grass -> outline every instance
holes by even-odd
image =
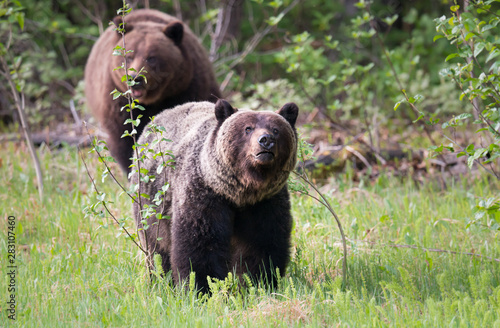
[[[165,280],[149,283],[139,252],[108,217],[85,216],[83,209],[97,199],[76,150],[69,148],[58,150],[41,149],[46,195],[42,203],[34,186],[34,174],[27,151],[22,144],[6,143],[0,146],[0,202],[1,206],[0,237],[2,276],[7,277],[7,216],[16,216],[17,273],[16,278],[17,318],[15,322],[6,319],[8,279],[0,279],[2,325],[30,327],[148,327],[303,327],[361,326],[404,327],[500,327],[500,262],[461,253],[473,253],[500,259],[500,244],[496,233],[477,224],[466,229],[476,197],[498,196],[499,183],[484,176],[448,182],[448,190],[442,191],[431,182],[419,187],[410,180],[381,177],[374,181],[354,182],[342,175],[322,188],[340,217],[349,240],[348,277],[346,290],[341,289],[341,258],[340,237],[333,217],[312,199],[296,195],[292,198],[295,223],[292,261],[286,274],[275,291],[255,287],[238,289],[230,279],[215,285],[212,297],[199,299],[192,290],[174,287]],[[117,218],[131,217],[131,203],[110,179],[101,182],[102,165],[85,151],[89,166]],[[456,251],[456,255],[432,250]],[[130,218],[126,220],[127,227],[134,227]]]

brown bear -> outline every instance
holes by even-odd
[[[187,103],[161,113],[147,126],[138,143],[144,146],[140,154],[146,158],[140,164],[141,170],[148,169],[148,176],[156,175],[150,182],[141,182],[140,193],[150,196],[139,198],[144,210],[140,210],[139,200],[134,203],[134,214],[142,244],[150,252],[162,255],[162,266],[165,271],[172,270],[174,282],[178,283],[185,280],[193,270],[196,274],[196,285],[204,292],[208,291],[207,276],[223,279],[233,269],[239,277],[244,273],[273,285],[276,281],[276,267],[284,275],[290,254],[290,241],[292,225],[287,179],[296,164],[297,150],[297,136],[295,125],[299,107],[292,103],[286,104],[276,112],[259,112],[233,108],[226,100],[219,100],[215,105],[208,102]],[[158,221],[155,215],[145,219],[146,213],[157,205],[156,210],[164,218]],[[168,149],[176,160],[174,169],[164,165],[170,158],[167,154]],[[131,182],[137,185],[140,180],[135,169],[131,174]],[[163,201],[159,206],[154,199],[164,192]]]
[[[85,70],[85,94],[89,107],[108,135],[107,143],[112,155],[127,173],[131,162],[133,141],[132,137],[121,137],[125,130],[132,131],[131,123],[124,125],[125,120],[130,118],[130,113],[120,109],[128,103],[123,96],[114,101],[111,93],[115,88],[123,93],[127,90],[127,85],[120,80],[125,73],[123,69],[114,70],[122,65],[123,56],[113,56],[113,49],[118,45],[134,52],[127,54],[126,58],[129,74],[135,77],[137,84],[132,87],[132,95],[146,111],[134,110],[134,119],[139,114],[143,115],[140,125],[136,128],[138,137],[151,117],[166,109],[191,101],[216,101],[221,95],[212,67],[205,50],[188,26],[171,16],[155,10],[140,9],[134,11],[125,17],[125,46],[120,34],[114,28],[123,22],[121,15],[114,19],[114,26],[110,26],[102,35],[93,47],[88,59]],[[142,67],[146,70],[145,79],[137,75]]]

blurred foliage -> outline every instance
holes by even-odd
[[[69,102],[76,94],[75,90],[83,77],[84,66],[91,47],[99,35],[98,25],[93,21],[102,20],[109,12],[114,11],[112,1],[76,0],[48,1],[24,0],[15,2],[20,6],[25,19],[23,28],[10,22],[6,13],[9,3],[5,1],[0,4],[0,36],[1,40],[7,40],[11,29],[12,33],[10,52],[19,72],[18,81],[20,87],[26,96],[26,107],[31,123],[49,124],[49,122],[62,121],[69,113]],[[10,100],[11,96],[5,86],[4,80],[0,76],[0,120],[5,123],[11,122],[14,111]]]
[[[219,81],[223,84],[225,96],[241,100],[239,106],[250,105],[255,108],[269,108],[292,98],[300,104],[303,112],[318,110],[321,117],[329,117],[325,122],[359,121],[358,132],[392,124],[395,118],[410,122],[418,118],[414,112],[402,110],[393,111],[394,103],[401,99],[401,91],[395,82],[382,48],[373,31],[378,31],[392,64],[408,94],[424,94],[419,107],[435,114],[450,114],[471,111],[466,103],[458,101],[461,90],[437,73],[444,67],[443,58],[456,49],[454,45],[432,41],[436,31],[434,19],[449,12],[449,1],[429,1],[377,0],[372,2],[352,0],[327,1],[259,0],[205,0],[138,0],[129,2],[136,9],[148,6],[182,18],[200,38],[210,53],[217,36],[215,32],[221,7],[233,6],[229,28],[221,43],[215,48],[214,65]],[[27,106],[32,123],[40,123],[39,128],[50,122],[59,122],[69,115],[69,100],[76,100],[77,109],[84,110],[82,89],[83,69],[92,45],[116,14],[117,6],[113,1],[79,0],[27,0],[21,2],[25,19],[24,30],[0,16],[0,37],[4,37],[9,29],[15,29],[12,51],[19,64],[20,77],[27,99]],[[0,82],[0,116],[4,122],[13,112],[9,94]]]

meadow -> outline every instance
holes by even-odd
[[[500,186],[499,182],[480,172],[448,182],[448,188],[443,190],[429,178],[421,185],[410,178],[389,178],[383,175],[373,180],[354,181],[348,172],[329,179],[321,188],[340,218],[348,239],[348,273],[346,287],[342,286],[342,250],[339,231],[331,214],[313,199],[303,195],[294,194],[292,200],[295,223],[292,240],[292,259],[287,271],[273,291],[255,284],[240,288],[237,282],[229,277],[226,281],[214,283],[211,296],[198,297],[192,287],[173,287],[168,276],[151,281],[144,267],[144,257],[108,215],[85,215],[85,208],[96,201],[96,195],[77,149],[68,147],[52,150],[44,146],[40,150],[45,186],[44,201],[39,200],[31,162],[26,147],[21,143],[5,143],[0,146],[0,201],[1,205],[0,248],[2,271],[0,309],[2,313],[1,325],[7,327],[336,327],[500,327],[500,246],[497,232],[479,224],[466,225],[474,215],[475,197],[493,197]],[[102,183],[101,176],[104,167],[88,149],[81,149],[83,156],[101,191],[106,193],[111,211],[117,218],[126,218],[126,226],[133,231],[131,202],[109,178]],[[10,278],[7,274],[9,217],[15,217],[16,270],[15,281],[16,321],[7,319]],[[126,183],[124,175],[116,174],[122,183]]]

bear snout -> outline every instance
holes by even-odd
[[[271,150],[274,146],[276,141],[274,136],[269,134],[263,134],[258,138],[258,142],[263,148],[267,150]]]
[[[141,75],[138,76],[138,74],[134,73],[131,74],[129,74],[131,78],[135,81],[135,85],[131,87],[134,88],[143,88],[145,83],[144,77]]]

